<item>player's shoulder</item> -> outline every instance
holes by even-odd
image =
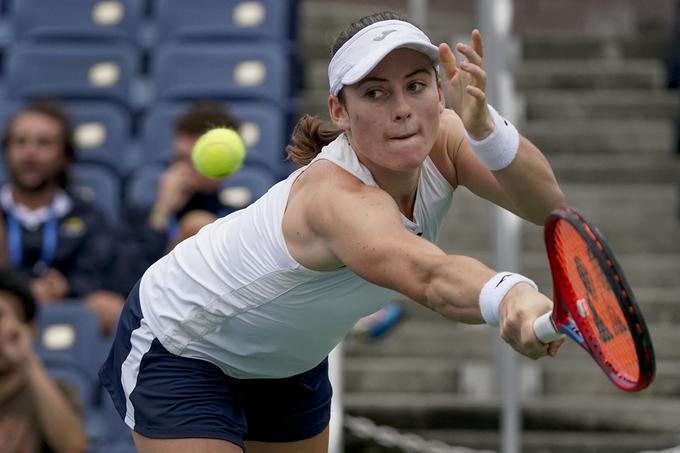
[[[303,204],[306,212],[310,213],[314,223],[325,220],[332,222],[339,217],[343,217],[349,210],[355,210],[363,205],[375,205],[389,203],[393,203],[392,198],[383,190],[378,187],[367,185],[357,177],[346,170],[330,161],[323,159],[317,161],[302,173],[297,182],[295,201]]]
[[[300,177],[298,181],[305,190],[308,190],[318,196],[336,198],[342,195],[348,195],[366,193],[385,193],[381,189],[366,184],[359,178],[344,168],[326,159],[320,159],[306,169]]]
[[[448,109],[444,109],[440,117],[440,121],[439,134],[449,138],[454,137],[459,137],[461,140],[464,136],[464,126],[462,120],[455,111]]]

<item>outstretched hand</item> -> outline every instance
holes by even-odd
[[[539,341],[535,334],[533,327],[536,318],[552,309],[552,302],[547,297],[526,284],[518,284],[508,292],[500,306],[500,329],[502,338],[518,352],[532,359],[536,359],[548,355],[554,357],[565,339],[564,335],[549,344],[544,344]]]
[[[471,32],[471,44],[457,43],[456,50],[465,56],[465,60],[458,66],[456,58],[450,47],[444,43],[439,45],[439,56],[443,71],[442,78],[444,94],[450,104],[461,119],[469,135],[478,140],[483,139],[493,131],[493,121],[488,110],[485,91],[486,87],[487,75],[482,66],[484,51],[482,38],[480,31],[476,29]]]

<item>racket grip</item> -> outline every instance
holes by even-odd
[[[559,338],[561,334],[556,328],[551,317],[552,313],[548,312],[538,317],[534,322],[533,327],[534,332],[536,336],[542,343],[546,344],[551,342]]]

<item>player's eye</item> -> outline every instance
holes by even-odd
[[[365,97],[372,100],[376,100],[381,98],[385,96],[385,91],[381,89],[375,88],[370,88],[372,89],[368,89],[365,93]]]
[[[420,81],[414,81],[408,84],[408,90],[411,92],[416,93],[421,91],[426,88],[426,84]]]

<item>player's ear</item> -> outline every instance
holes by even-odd
[[[329,95],[328,100],[328,107],[330,119],[334,123],[336,127],[344,131],[349,130],[350,126],[349,117],[347,110],[343,102],[337,96]]]
[[[446,107],[446,100],[443,91],[441,79],[437,76],[437,84],[438,98],[440,115],[443,112]]]

